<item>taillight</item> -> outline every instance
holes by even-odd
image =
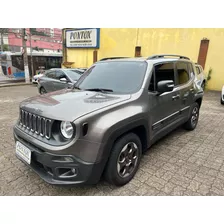
[[[8,67],[8,75],[11,75],[12,74],[11,67]]]

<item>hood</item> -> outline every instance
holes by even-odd
[[[82,91],[67,89],[54,92],[43,95],[41,95],[24,100],[20,105],[21,108],[37,115],[53,119],[60,120],[74,121],[76,119],[80,117],[90,113],[127,100],[130,99],[131,95],[119,95],[107,94],[90,91]]]
[[[34,78],[38,78],[43,76],[43,74],[37,74],[39,75],[35,75]]]

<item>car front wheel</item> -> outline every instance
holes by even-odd
[[[47,93],[47,91],[43,88],[45,87],[41,87],[40,90],[40,94],[42,95]]]
[[[117,186],[121,186],[126,184],[133,178],[136,173],[138,169],[142,153],[142,146],[141,142],[139,138],[136,134],[132,133],[130,133],[125,135],[116,141],[112,149],[112,151],[104,174],[105,178],[109,183]]]

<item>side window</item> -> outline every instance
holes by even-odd
[[[177,68],[177,85],[181,85],[187,83],[189,81],[190,77],[187,63],[181,62],[179,62],[176,64]]]
[[[171,80],[175,82],[174,68],[174,64],[172,63],[161,63],[163,64],[159,64],[154,67],[154,72],[153,72],[149,87],[149,91],[157,91],[157,86],[158,82],[167,80]]]
[[[188,63],[188,68],[190,76],[191,77],[193,77],[195,75],[194,72],[193,67],[191,63]]]
[[[200,73],[200,71],[199,66],[196,66],[196,71],[198,76]]]
[[[50,78],[55,79],[56,77],[55,71],[52,71],[45,74],[48,78]]]
[[[155,80],[155,71],[153,71],[150,82],[149,87],[149,89],[148,90],[152,92],[156,91]]]
[[[58,80],[62,78],[66,78],[67,79],[66,75],[64,74],[65,73],[59,70],[57,70],[56,73],[56,79],[58,79]]]

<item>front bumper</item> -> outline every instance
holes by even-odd
[[[38,83],[37,80],[37,78],[33,78],[32,81],[32,83]]]
[[[31,164],[29,165],[18,156],[16,157],[19,159],[32,169],[35,172],[45,181],[50,184],[57,185],[68,185],[89,184],[96,184],[100,179],[102,172],[102,167],[101,163],[88,163],[81,160],[73,155],[62,155],[49,153],[40,149],[31,143],[25,140],[19,136],[14,132],[14,137],[15,141],[18,141],[31,150]]]

